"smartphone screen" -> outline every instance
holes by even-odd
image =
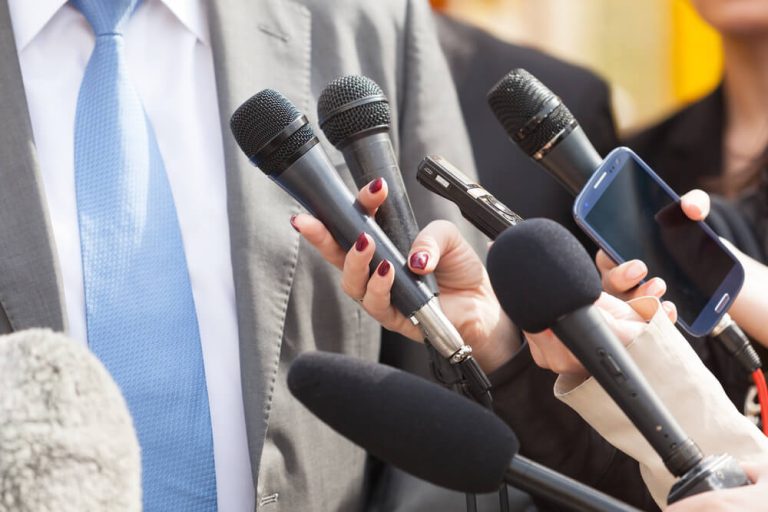
[[[611,153],[577,200],[577,219],[609,255],[620,262],[636,259],[644,261],[649,269],[649,276],[659,276],[667,283],[667,291],[664,298],[675,303],[683,327],[694,334],[700,335],[709,332],[739,290],[743,279],[743,270],[733,255],[725,249],[708,228],[687,218],[680,207],[678,197],[630,151],[623,149],[618,155]]]

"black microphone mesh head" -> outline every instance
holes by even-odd
[[[504,128],[510,138],[529,156],[535,154],[559,133],[577,121],[557,96],[536,78],[524,69],[515,69],[503,77],[488,93],[488,102],[492,111]],[[527,126],[533,117],[541,114],[546,104],[554,99],[559,104],[537,125]],[[519,136],[520,130],[526,126],[526,133],[524,137]]]
[[[504,311],[517,326],[529,332],[538,332],[550,327],[562,316],[595,302],[601,293],[601,280],[589,254],[573,235],[557,223],[547,219],[529,219],[524,222],[508,229],[498,237],[492,246],[488,256],[488,270],[494,290]]]
[[[321,121],[321,127],[331,143],[337,147],[345,145],[351,137],[369,130],[378,129],[388,130],[390,125],[390,107],[386,100],[382,99],[358,105],[340,112],[335,111],[353,102],[383,95],[381,88],[371,79],[363,76],[351,75],[338,78],[329,83],[322,92],[318,101],[318,116]]]
[[[260,169],[268,174],[278,173],[290,162],[298,150],[314,137],[313,129],[307,123],[267,154],[259,154],[265,145],[301,115],[294,105],[279,92],[269,89],[265,89],[254,95],[240,106],[233,114],[230,120],[231,130],[238,144],[242,150]]]
[[[498,489],[506,469],[519,446],[513,432],[493,413],[461,396],[426,380],[389,367],[337,354],[316,352],[302,355],[295,360],[288,374],[288,388],[308,409],[339,433],[377,457],[418,477],[447,488],[472,493],[491,492]]]

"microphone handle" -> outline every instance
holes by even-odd
[[[515,455],[505,473],[504,480],[517,488],[570,510],[581,512],[639,512],[639,510],[612,497],[522,456]]]
[[[323,150],[319,145],[315,145],[279,174],[269,176],[325,225],[342,248],[348,250],[355,242],[361,233],[366,232],[376,242],[376,250],[370,268],[371,274],[383,259],[389,260],[395,270],[395,281],[392,288],[392,302],[405,316],[410,317],[428,303],[433,295],[421,279],[408,269],[405,258],[372,218],[366,214],[341,179]]]
[[[385,130],[356,138],[341,148],[345,160],[357,187],[361,188],[377,178],[383,178],[388,184],[388,198],[379,208],[376,215],[377,222],[402,254],[407,255],[415,238],[420,230],[413,211],[394,152],[389,135]],[[436,296],[439,292],[437,281],[433,274],[421,277]]]
[[[579,125],[576,127],[547,150],[543,149],[533,155],[534,160],[546,168],[549,173],[567,190],[574,196],[578,195],[585,184],[602,162],[602,159]]]
[[[625,348],[607,326],[600,312],[593,306],[586,306],[560,318],[551,329],[558,336],[610,396],[662,459],[665,465],[674,476],[679,477],[702,461],[703,455],[699,448],[685,433],[654,392]]]
[[[701,493],[744,486],[751,484],[749,478],[736,460],[728,454],[708,456],[700,463],[680,478],[672,487],[667,498],[667,503],[671,504],[682,499]]]

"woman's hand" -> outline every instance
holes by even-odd
[[[562,375],[585,379],[589,377],[589,373],[557,337],[550,328],[538,333],[524,333],[529,343],[531,354],[537,365],[541,367]],[[622,300],[604,292],[594,304],[604,318],[610,329],[625,346],[641,334],[647,325],[645,321],[632,307]],[[676,310],[671,303],[665,303],[663,306],[669,318],[674,322],[677,316]]]
[[[510,321],[503,312],[493,292],[488,275],[481,261],[472,248],[463,238],[456,227],[447,221],[434,221],[421,231],[414,242],[408,257],[409,268],[416,274],[425,275],[434,272],[440,289],[440,303],[448,319],[455,325],[465,342],[473,347],[473,354],[485,371],[490,372],[507,362],[520,346],[520,341]],[[324,258],[342,271],[342,287],[346,294],[358,301],[369,314],[386,328],[415,340],[423,340],[422,332],[391,304],[390,292],[396,270],[389,262],[383,260],[371,275],[369,265],[375,251],[375,243],[371,237],[362,232],[353,247],[345,252],[335,241],[322,223],[309,214],[300,214],[290,220],[292,224],[321,254]],[[372,216],[388,195],[386,183],[379,178],[360,190],[358,200]]]

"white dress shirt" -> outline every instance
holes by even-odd
[[[240,372],[237,322],[228,224],[224,158],[212,55],[203,0],[144,0],[129,21],[124,33],[128,70],[155,130],[177,209],[200,330],[212,422],[219,511],[248,512],[254,510],[254,492],[246,434]],[[77,99],[86,64],[95,45],[92,29],[83,16],[63,0],[9,0],[9,6],[63,283],[70,337],[87,343],[83,281],[74,176],[74,130]]]

